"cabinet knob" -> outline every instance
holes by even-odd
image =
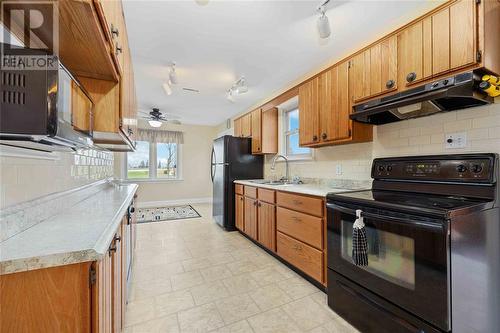
[[[115,28],[113,24],[111,24],[111,28],[110,30],[113,38],[115,37],[119,37],[119,31],[116,27]]]
[[[122,241],[121,240],[121,236],[118,236],[118,235],[114,237],[114,240],[118,242]]]
[[[243,201],[243,197],[240,197],[240,200]]]
[[[257,205],[259,206],[257,207],[259,207],[263,206],[262,205],[259,201]]]
[[[412,82],[417,78],[417,74],[414,72],[410,72],[412,73],[409,73],[406,77],[407,82]]]
[[[112,245],[111,247],[110,245],[108,252],[108,253],[110,257],[114,251],[115,253],[117,249],[116,245]]]
[[[117,42],[115,50],[115,54],[117,55],[123,52],[122,47],[119,46]]]
[[[317,141],[318,140],[318,136],[316,135],[313,136],[313,141]]]
[[[253,204],[255,205],[253,206],[257,206],[257,200],[255,200]]]
[[[395,83],[395,81],[391,79],[392,80],[388,80],[386,83],[386,88],[389,89],[394,87]]]
[[[327,139],[327,134],[325,133],[323,133],[321,137],[322,137],[323,140]]]

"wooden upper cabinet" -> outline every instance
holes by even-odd
[[[319,99],[320,133],[320,137],[321,141],[326,142],[344,139],[350,137],[350,127],[351,121],[349,118],[350,110],[350,106],[348,90],[349,86],[349,66],[347,61],[336,66],[320,75],[319,91]]]
[[[234,136],[237,137],[241,137],[243,136],[242,129],[242,118],[239,118],[234,120]]]
[[[445,8],[432,15],[432,63],[433,75],[448,71],[450,68],[450,28],[449,24],[450,20],[449,13],[449,8]]]
[[[457,68],[475,63],[476,62],[477,42],[476,20],[477,14],[477,6],[475,1],[466,0],[462,0],[455,3],[450,6],[450,68]],[[499,14],[500,10],[497,9],[497,17],[500,20]]]
[[[403,30],[398,36],[398,60],[399,67],[398,82],[409,85],[422,80],[432,75],[432,71],[428,71],[430,65],[432,67],[431,44],[427,42],[432,41],[432,31],[431,26],[429,26],[430,21],[420,21]]]
[[[299,142],[300,146],[313,144],[319,142],[319,77],[317,77],[301,85],[298,90],[299,100]]]
[[[90,133],[93,127],[92,120],[92,112],[93,104],[89,97],[86,95],[77,83],[73,81],[71,85],[71,100],[72,120],[72,124],[75,129],[86,133]]]
[[[105,27],[105,33],[111,48],[111,52],[121,73],[123,70],[123,64],[124,60],[123,49],[127,40],[124,16],[123,17],[122,1],[95,0],[96,6],[102,13],[103,18],[102,20]]]
[[[241,120],[241,131],[242,137],[251,137],[252,133],[252,117],[251,113],[248,113],[240,118]]]
[[[251,112],[251,122],[252,152],[253,154],[257,154],[261,153],[262,149],[262,111],[260,108]]]
[[[358,101],[364,99],[370,95],[370,66],[371,54],[369,49],[356,55],[351,59],[350,64],[349,79],[351,83],[352,95],[354,101]]]

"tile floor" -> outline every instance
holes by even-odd
[[[211,205],[193,205],[203,218],[138,224],[136,257],[133,269],[133,282],[126,314],[125,333],[184,332],[277,332],[285,333],[300,332],[329,333],[358,332],[327,307],[325,294],[237,232],[224,232],[211,220]]]

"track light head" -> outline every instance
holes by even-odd
[[[324,39],[328,38],[331,34],[331,30],[329,20],[327,16],[326,15],[326,6],[329,2],[331,0],[326,0],[321,4],[317,7],[317,11],[320,15],[317,20],[317,27],[320,38]]]
[[[169,75],[169,79],[172,85],[173,84],[177,84],[178,82],[177,76],[175,68],[175,62],[173,62],[170,67]]]

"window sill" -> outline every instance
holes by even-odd
[[[184,180],[183,178],[169,179],[143,179],[140,178],[136,179],[126,179],[120,180],[124,183],[165,183],[182,181]]]

